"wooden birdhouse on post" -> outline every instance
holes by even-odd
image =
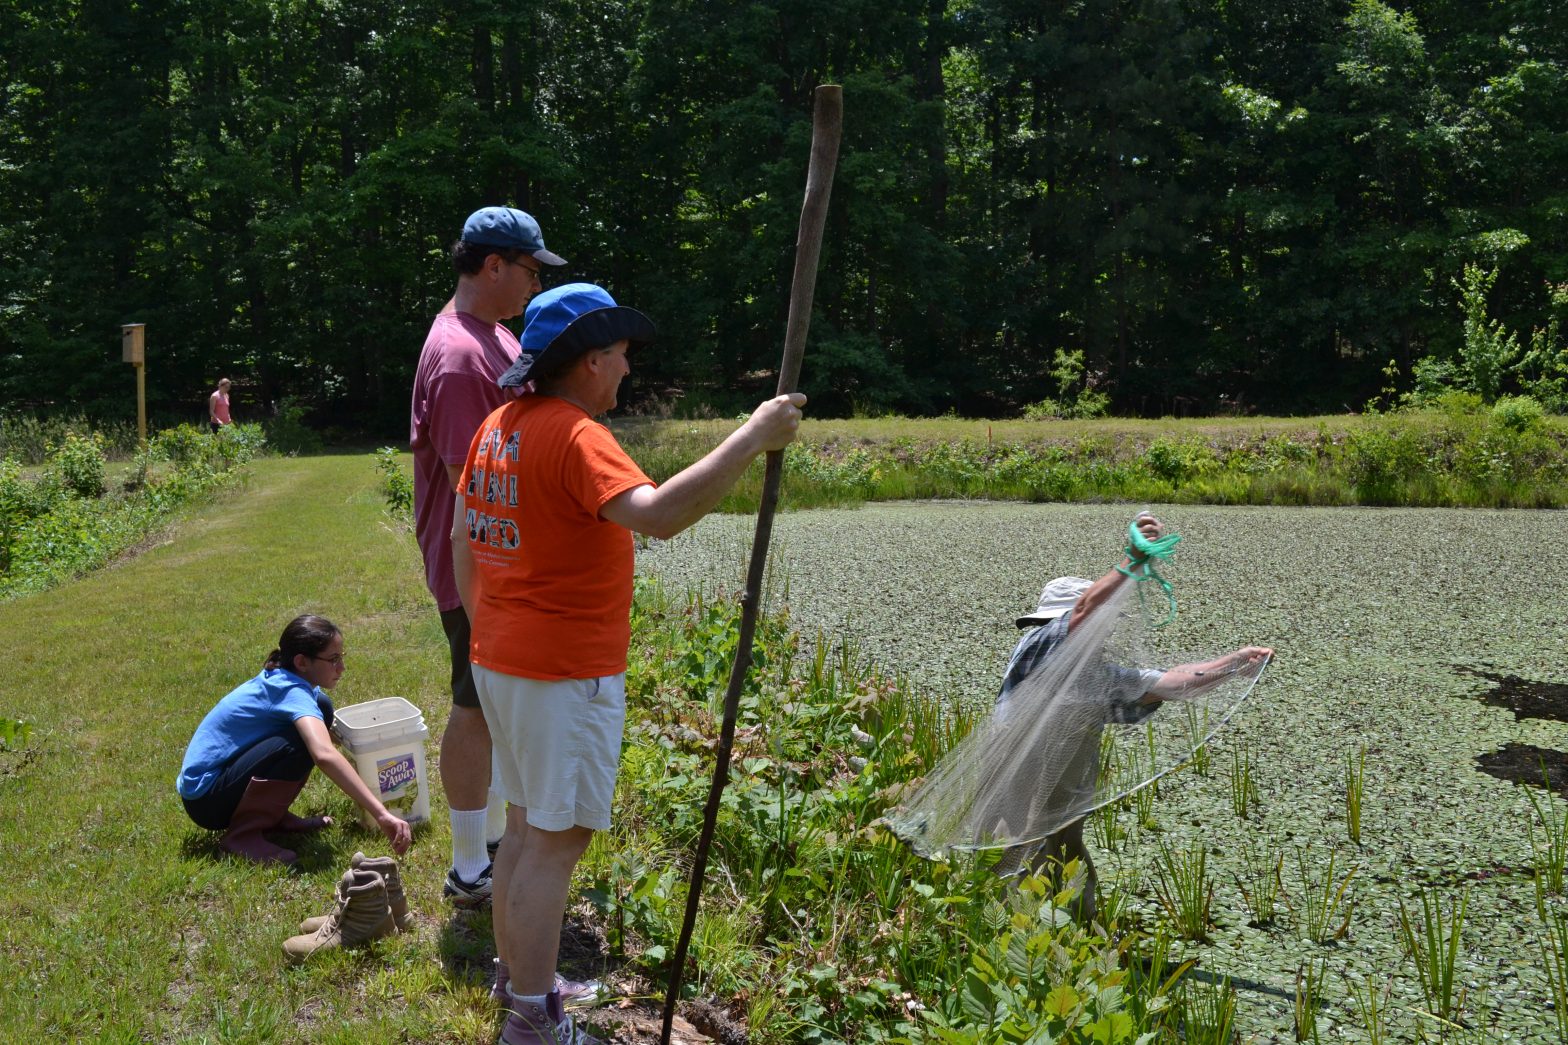
[[[132,364],[135,368],[136,376],[138,433],[140,443],[145,444],[147,437],[145,394],[145,324],[141,323],[122,324],[122,357],[124,362]]]

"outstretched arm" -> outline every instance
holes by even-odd
[[[745,423],[711,452],[658,487],[643,485],[617,495],[600,508],[601,517],[637,532],[662,539],[675,536],[708,513],[741,476],[753,459],[764,452],[782,449],[795,438],[806,396],[796,393],[776,397],[761,404]]]
[[[1209,661],[1179,665],[1164,672],[1142,697],[1140,703],[1153,703],[1178,697],[1195,695],[1217,686],[1241,670],[1271,658],[1274,652],[1272,648],[1249,646]]]

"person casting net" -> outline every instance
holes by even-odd
[[[997,871],[1005,874],[1028,869],[1043,860],[1082,859],[1092,879],[1092,866],[1082,845],[1082,821],[1089,813],[1146,785],[1187,760],[1227,720],[1252,689],[1273,653],[1269,648],[1248,646],[1214,658],[1182,660],[1161,642],[1161,627],[1174,617],[1174,600],[1155,563],[1168,558],[1180,536],[1165,536],[1162,524],[1146,512],[1132,523],[1124,564],[1095,581],[1063,576],[1047,583],[1036,611],[1018,618],[1019,627],[1030,628],[1014,650],[994,709],[941,762],[904,806],[884,818],[890,828],[925,857],[940,858],[952,850],[1007,849]]]

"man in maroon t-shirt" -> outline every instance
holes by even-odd
[[[488,207],[471,214],[450,254],[459,279],[452,299],[435,318],[420,355],[412,395],[410,445],[415,457],[415,529],[425,564],[427,586],[435,598],[450,648],[453,705],[440,747],[440,774],[450,809],[454,857],[443,891],[461,905],[483,905],[491,899],[491,855],[486,821],[490,796],[491,740],[469,669],[469,624],[454,583],[449,538],[453,492],[474,435],[485,418],[512,395],[496,383],[520,353],[519,341],[501,322],[521,314],[540,288],[540,265],[564,265],[566,261],[545,249],[538,222],[525,212],[505,207]],[[497,816],[496,839],[504,821]]]

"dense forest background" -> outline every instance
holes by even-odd
[[[816,83],[844,84],[845,131],[803,381],[818,414],[887,411],[1003,416],[1058,391],[1056,350],[1083,353],[1083,379],[1121,413],[1312,412],[1352,409],[1423,356],[1454,355],[1462,341],[1458,278],[1467,262],[1498,270],[1489,312],[1523,333],[1548,322],[1554,284],[1568,283],[1568,5],[1550,0],[1077,0],[760,0],[750,3],[614,0],[518,5],[482,0],[0,0],[0,402],[8,410],[78,410],[115,418],[133,413],[131,368],[119,362],[119,324],[146,322],[153,414],[195,420],[217,376],[235,378],[243,407],[293,399],[336,423],[387,434],[404,426],[413,367],[429,321],[455,282],[444,253],[471,209],[503,201],[536,213],[569,278],[598,281],[656,318],[662,340],[635,361],[634,396],[732,413],[768,390],[781,343]]]

